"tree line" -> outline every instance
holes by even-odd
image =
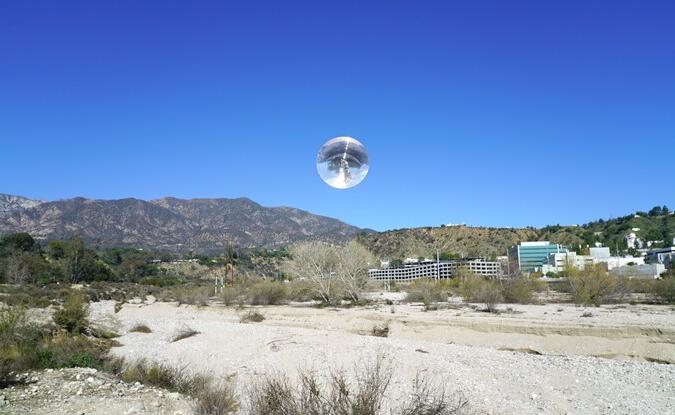
[[[131,248],[111,248],[98,251],[86,246],[82,237],[76,236],[66,240],[55,240],[42,245],[27,233],[18,233],[0,237],[0,282],[14,284],[46,284],[60,282],[77,283],[99,281],[126,281],[137,282],[144,278],[159,275],[161,270],[150,260],[157,257],[151,253]]]

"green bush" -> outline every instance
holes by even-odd
[[[481,286],[476,295],[475,300],[479,302],[484,303],[486,307],[486,311],[493,312],[497,312],[496,305],[503,301],[503,297],[499,283],[494,281],[485,281],[485,283]]]
[[[91,367],[99,369],[103,368],[107,353],[110,347],[110,343],[102,340],[93,339],[79,335],[74,336],[66,333],[61,332],[50,338],[43,339],[42,345],[37,350],[36,357],[38,361],[34,366],[41,368],[59,368],[82,367]]]
[[[42,328],[28,321],[23,310],[16,308],[2,307],[0,311],[0,386],[12,381],[14,373],[27,370],[49,368],[88,367],[102,368],[111,344],[110,340],[89,338],[81,335],[74,335],[65,331],[61,331],[53,335],[48,328]]]
[[[52,317],[54,322],[55,323],[69,332],[75,334],[82,333],[89,325],[87,318],[89,313],[89,307],[88,300],[82,293],[72,293],[66,300],[62,308],[56,311]]]
[[[602,265],[597,264],[578,271],[574,266],[566,270],[573,300],[576,305],[593,305],[598,306],[606,302],[609,296],[615,293],[617,282],[617,278],[609,274]]]
[[[320,300],[320,296],[318,296],[313,284],[307,281],[295,280],[288,283],[288,299],[292,301],[303,302],[314,300]]]
[[[287,300],[288,294],[287,290],[284,284],[280,282],[263,282],[252,285],[248,290],[249,298],[249,303],[252,305],[273,305],[280,304]]]
[[[446,302],[448,299],[448,294],[438,282],[426,279],[418,279],[409,285],[406,290],[407,294],[405,300],[407,302],[421,302],[428,306],[433,303],[440,302]]]
[[[534,289],[532,281],[526,278],[514,278],[512,279],[504,280],[502,283],[502,293],[504,302],[511,303],[528,304],[533,302]]]
[[[180,304],[187,304],[201,306],[207,306],[213,292],[213,287],[209,286],[194,286],[192,287],[180,286],[178,287],[174,287],[168,294],[168,298],[172,298]]]
[[[465,302],[476,302],[479,300],[477,298],[479,293],[487,281],[483,278],[472,274],[463,277],[458,288],[458,292]]]
[[[656,281],[653,285],[653,293],[661,302],[671,304],[675,303],[675,276],[665,276],[661,279]]]
[[[194,407],[196,415],[222,415],[234,413],[239,407],[235,392],[228,379],[217,382],[210,376],[192,374],[184,368],[178,368],[160,363],[149,363],[144,360],[140,360],[131,365],[127,365],[120,360],[110,362],[110,368],[123,380],[130,383],[137,382],[185,394],[194,398],[196,402]]]

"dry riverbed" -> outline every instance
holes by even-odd
[[[124,345],[113,349],[114,353],[129,359],[149,358],[221,376],[234,375],[241,392],[245,394],[245,386],[266,374],[280,372],[294,376],[300,368],[327,372],[331,370],[349,370],[384,355],[395,370],[388,396],[389,402],[397,402],[409,396],[412,380],[419,373],[452,392],[464,395],[477,409],[496,414],[580,414],[621,413],[662,414],[675,412],[675,366],[665,363],[675,361],[675,314],[670,306],[626,305],[582,308],[571,305],[514,305],[497,316],[455,303],[446,309],[425,312],[422,307],[413,305],[383,305],[365,308],[316,308],[297,305],[258,307],[267,319],[260,323],[240,323],[243,310],[214,306],[200,308],[164,303],[126,305],[115,315],[112,301],[93,306],[95,318],[115,327],[123,336],[118,340]],[[178,342],[170,342],[173,335],[187,326],[200,333]],[[389,338],[369,336],[373,326],[389,325]],[[128,333],[129,328],[138,323],[146,324],[153,333]]]
[[[396,304],[349,308],[318,308],[302,305],[253,307],[266,318],[260,323],[241,323],[241,315],[250,310],[219,306],[198,307],[148,301],[124,305],[116,314],[112,300],[91,305],[91,320],[122,334],[112,352],[129,360],[144,359],[159,361],[191,370],[234,379],[241,398],[246,396],[248,386],[268,374],[281,373],[294,377],[299,370],[308,369],[324,374],[341,369],[348,373],[383,356],[394,372],[386,398],[394,406],[409,397],[415,376],[420,375],[450,393],[465,396],[476,410],[491,414],[675,414],[675,312],[671,306],[620,305],[586,308],[565,304],[539,305],[501,305],[501,314],[482,313],[480,305],[464,305],[456,299],[437,311],[425,311],[421,305]],[[190,414],[190,399],[139,385],[128,385],[90,369],[71,369],[30,374],[36,381],[0,392],[0,413],[53,413]],[[196,335],[172,343],[175,333],[187,328],[198,331]],[[373,326],[389,327],[388,338],[371,336]],[[129,332],[137,324],[145,324],[152,332]]]

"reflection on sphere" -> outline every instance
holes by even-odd
[[[369,168],[368,155],[365,146],[356,139],[349,137],[336,137],[326,142],[321,148],[317,157],[317,170],[323,181],[334,188],[345,189],[353,187],[357,185],[366,177]]]

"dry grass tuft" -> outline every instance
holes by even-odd
[[[126,365],[123,360],[119,359],[115,361],[111,361],[111,365],[108,369],[118,374],[123,381],[131,383],[137,382],[185,394],[195,399],[194,413],[198,415],[218,415],[235,413],[239,407],[237,398],[229,379],[217,381],[212,376],[194,374],[189,372],[184,368],[178,368],[160,363],[149,363],[144,360],[140,360],[131,365]]]
[[[296,388],[286,375],[274,375],[265,377],[253,386],[248,394],[249,398],[244,413],[251,415],[385,415],[383,405],[385,393],[389,386],[392,374],[390,367],[381,356],[355,373],[355,381],[350,382],[345,374],[341,372],[331,374],[326,382],[321,382],[321,378],[314,372],[304,372],[300,374]],[[462,397],[450,396],[443,391],[435,389],[418,375],[414,381],[412,397],[397,408],[391,408],[387,414],[396,415],[466,415],[474,413],[470,407],[468,401]]]
[[[177,333],[172,337],[171,342],[175,342],[200,334],[200,332],[188,327],[184,327],[180,329],[179,329]]]
[[[386,322],[381,326],[377,325],[373,326],[371,330],[371,335],[377,337],[388,337],[390,329],[388,324],[390,323]]]
[[[131,332],[146,333],[151,333],[152,331],[147,325],[140,323],[139,323],[135,325],[128,331]]]
[[[265,320],[265,316],[259,312],[254,310],[249,310],[239,318],[241,323],[256,322],[261,322]]]

